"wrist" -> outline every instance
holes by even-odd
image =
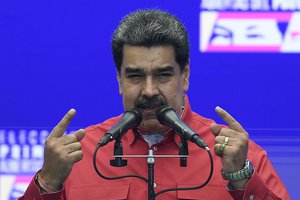
[[[254,169],[252,164],[250,160],[246,160],[246,161],[243,168],[239,170],[232,172],[229,173],[225,171],[222,168],[221,173],[224,180],[229,180],[229,185],[231,188],[238,189],[245,189],[248,182],[252,176],[254,172]]]
[[[222,168],[221,173],[224,180],[235,181],[239,181],[243,180],[250,179],[254,172],[254,169],[252,164],[250,160],[246,160],[246,161],[243,168],[240,170],[233,172],[229,173],[225,172]]]
[[[63,187],[63,185],[58,183],[54,183],[56,182],[51,179],[47,178],[45,178],[47,177],[42,175],[42,171],[38,172],[35,179],[37,184],[39,187],[42,193],[42,194],[47,193],[54,193],[60,191]]]
[[[228,186],[229,189],[232,190],[244,190],[246,187],[249,180],[250,179],[242,179],[244,180],[234,181],[229,181]]]

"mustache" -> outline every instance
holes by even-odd
[[[136,108],[140,108],[141,109],[146,108],[159,107],[163,105],[166,105],[166,102],[164,98],[160,96],[154,96],[149,98],[147,97],[141,97],[136,100],[134,105]]]

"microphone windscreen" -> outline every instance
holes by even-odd
[[[164,119],[166,115],[166,112],[170,111],[174,111],[175,113],[175,110],[169,106],[165,105],[164,105],[160,107],[156,110],[156,117],[160,123],[165,124],[165,119]]]
[[[124,113],[129,112],[133,114],[134,114],[136,120],[136,124],[139,125],[141,122],[143,117],[141,111],[137,108],[133,108],[128,110]]]

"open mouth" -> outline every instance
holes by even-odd
[[[144,112],[155,112],[157,108],[158,107],[148,107],[140,109]]]
[[[141,108],[141,110],[144,116],[144,118],[150,118],[148,117],[155,118],[156,118],[155,112],[156,114],[157,107],[147,107],[145,108]]]

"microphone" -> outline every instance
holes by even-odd
[[[198,146],[207,150],[209,150],[207,145],[197,133],[193,130],[183,121],[180,118],[177,114],[174,109],[168,106],[164,105],[165,106],[162,106],[156,110],[156,117],[160,123],[169,127],[172,128],[179,134],[185,137],[194,143]]]
[[[121,136],[129,130],[127,129],[130,129],[138,126],[141,122],[143,117],[141,112],[140,110],[136,108],[132,108],[124,112],[124,113],[121,119],[109,130],[104,135],[99,142],[98,145],[103,146],[105,145],[114,139],[120,136]]]

